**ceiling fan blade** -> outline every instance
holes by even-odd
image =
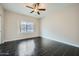
[[[33,9],[33,8],[29,6],[25,6],[32,9]]]
[[[37,11],[38,15],[40,15],[39,11],[38,13]]]
[[[39,6],[40,3],[35,3]]]
[[[34,10],[36,7],[36,3],[34,3],[33,6]]]
[[[41,11],[45,11],[47,9],[38,9]]]
[[[35,12],[33,11],[29,12],[31,13]]]

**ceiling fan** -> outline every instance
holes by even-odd
[[[32,6],[25,6],[32,9],[32,11],[30,13],[36,12],[39,16],[40,15],[40,11],[45,11],[47,9],[43,8],[38,8],[40,7],[40,3],[36,3],[32,4]]]

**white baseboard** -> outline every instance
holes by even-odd
[[[35,37],[41,37],[39,36],[34,36],[30,37],[26,37],[22,38],[17,38],[9,40],[4,40],[4,42],[8,42],[12,41],[21,40],[30,38]]]
[[[79,45],[68,42],[58,40],[54,40],[53,38],[46,36],[42,36],[40,37],[52,40],[59,42],[70,45],[76,47],[78,47],[79,49]]]

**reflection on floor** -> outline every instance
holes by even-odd
[[[0,55],[3,56],[78,56],[79,54],[79,48],[71,46],[61,43],[55,41],[42,38],[38,37],[36,38],[26,40],[28,39],[26,39],[9,42],[7,42],[5,43],[0,45]]]

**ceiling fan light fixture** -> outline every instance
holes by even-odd
[[[35,12],[39,15],[40,15],[40,11],[45,11],[47,9],[43,8],[38,8],[41,7],[42,7],[40,3],[34,3],[33,6],[25,6],[32,9],[32,12],[31,13]]]
[[[38,12],[38,9],[36,8],[35,7],[34,12]]]

